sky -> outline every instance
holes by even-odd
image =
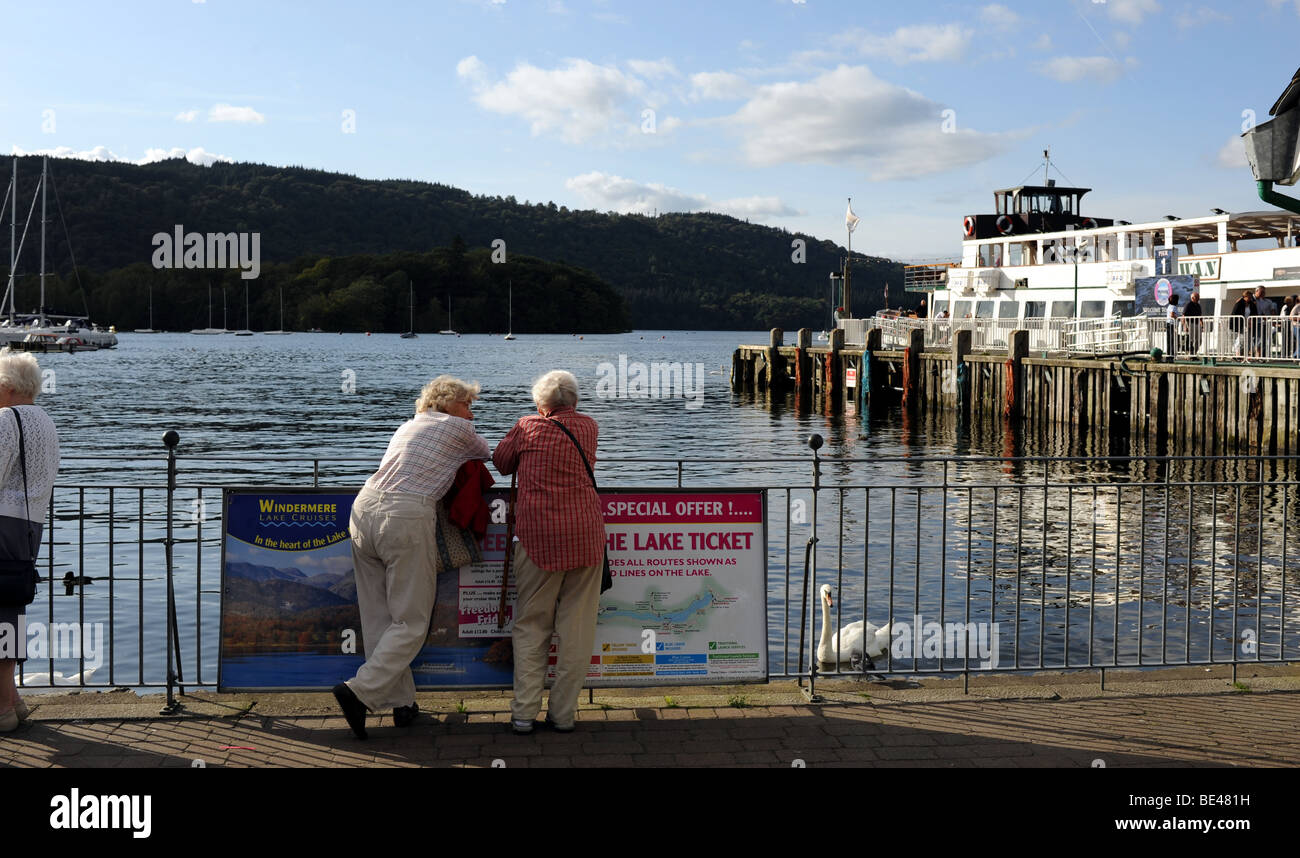
[[[311,167],[364,177],[428,180],[483,194],[617,212],[715,211],[844,243],[846,198],[861,221],[853,235],[854,251],[912,261],[957,257],[963,216],[992,211],[992,190],[1042,179],[1043,150],[1050,148],[1053,180],[1090,189],[1082,213],[1138,221],[1261,209],[1239,134],[1267,112],[1297,69],[1300,0],[1050,0],[992,3],[761,0],[621,2],[617,0],[457,0],[338,2],[283,0],[139,0],[6,3],[0,5],[6,36],[0,57],[0,151],[142,162],[180,155],[202,164],[228,160]]]

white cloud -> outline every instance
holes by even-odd
[[[595,171],[567,179],[566,187],[578,194],[588,204],[599,210],[610,210],[626,213],[649,214],[653,212],[691,212],[706,211],[719,212],[741,218],[760,219],[772,217],[796,216],[802,214],[777,198],[756,196],[715,201],[702,194],[692,194],[658,183],[642,183],[615,175]]]
[[[900,27],[887,37],[858,29],[839,37],[834,41],[854,46],[863,55],[882,57],[899,64],[929,61],[958,61],[964,56],[972,35],[970,30],[955,24],[941,25],[921,25]]]
[[[689,96],[691,101],[710,100],[728,100],[748,97],[754,90],[753,86],[741,76],[730,72],[702,72],[690,75],[691,89]]]
[[[1158,12],[1161,8],[1157,0],[1107,0],[1106,8],[1111,18],[1135,26],[1140,25],[1146,15]]]
[[[1043,33],[1039,37],[1032,45],[1032,48],[1037,51],[1045,52],[1051,50],[1052,44],[1051,38],[1049,34]]]
[[[617,123],[630,123],[634,121],[627,107],[634,100],[643,101],[646,91],[645,83],[611,66],[601,66],[582,59],[568,59],[562,68],[547,70],[522,62],[502,80],[489,84],[485,67],[473,56],[458,63],[457,74],[473,86],[475,102],[484,109],[501,114],[518,116],[528,120],[534,135],[557,131],[565,142],[579,143],[607,131]]]
[[[198,115],[199,111],[195,109],[181,112],[174,116],[175,120],[188,123],[194,121]]]
[[[1023,20],[1017,13],[1003,5],[995,3],[982,7],[979,14],[981,22],[986,25],[1001,31],[1010,31],[1019,27]]]
[[[458,62],[456,68],[457,77],[468,81],[474,85],[485,85],[487,80],[487,66],[475,55],[471,55]]]
[[[990,134],[964,128],[956,115],[946,129],[943,106],[913,91],[879,79],[866,66],[841,66],[804,83],[787,82],[765,85],[738,111],[725,120],[742,134],[741,148],[747,162],[764,167],[782,163],[854,164],[866,168],[874,180],[906,178],[950,170],[983,161],[1003,151],[1016,134],[1009,133]]]
[[[1268,0],[1270,6],[1275,9],[1280,8],[1290,2],[1295,7],[1297,14],[1300,14],[1300,0]]]
[[[1227,23],[1231,20],[1227,15],[1207,7],[1203,6],[1191,11],[1185,10],[1181,11],[1175,18],[1175,22],[1179,30],[1186,30],[1199,26],[1221,22]]]
[[[1081,81],[1088,81],[1104,83],[1110,83],[1118,79],[1124,73],[1124,66],[1113,58],[1101,56],[1089,57],[1058,57],[1039,65],[1039,71],[1055,80],[1067,83]]]
[[[1245,153],[1244,140],[1241,136],[1233,135],[1219,150],[1215,159],[1218,166],[1231,169],[1241,168],[1249,166]]]
[[[154,148],[146,149],[144,158],[134,159],[118,156],[106,147],[97,146],[87,150],[76,150],[65,146],[49,149],[26,151],[15,145],[10,153],[17,156],[44,155],[56,158],[68,158],[91,161],[128,163],[142,165],[175,158],[184,158],[194,164],[201,166],[210,166],[215,162],[234,163],[233,158],[208,152],[200,146],[187,150],[180,147],[174,147],[170,149]]]
[[[265,121],[265,117],[250,107],[238,107],[223,103],[212,106],[208,113],[208,122],[230,122],[260,124]]]
[[[679,73],[671,60],[665,58],[658,60],[628,60],[627,65],[635,74],[652,79],[657,79],[669,76],[678,77]]]

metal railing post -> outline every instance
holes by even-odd
[[[815,576],[816,565],[815,556],[817,537],[817,504],[821,473],[819,451],[824,442],[821,435],[813,433],[806,442],[813,452],[813,469],[812,510],[811,523],[812,531],[806,547],[800,627],[800,643],[799,650],[801,659],[807,653],[805,635],[808,626],[804,616],[808,611],[809,584]],[[820,703],[825,701],[815,690],[815,683],[818,670],[818,662],[815,651],[809,659],[809,686],[803,690],[804,695],[810,703]]]
[[[168,451],[167,493],[166,512],[167,517],[165,547],[166,580],[167,584],[166,679],[166,703],[159,713],[163,715],[177,714],[182,707],[174,696],[174,685],[183,680],[180,674],[179,645],[175,605],[173,570],[174,523],[173,516],[177,469],[175,451],[180,438],[174,430],[170,430],[163,436],[163,442]],[[174,673],[173,664],[177,667]]]

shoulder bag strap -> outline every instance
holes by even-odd
[[[23,431],[21,421],[16,407],[11,406],[9,409],[13,415],[17,425],[19,446],[19,460],[23,480],[25,513],[25,518],[28,529],[29,559],[34,560],[36,556],[36,550],[34,544],[34,532],[31,526],[26,469],[25,462],[25,448]]]
[[[562,422],[555,418],[547,417],[553,423],[565,433],[573,443],[577,449],[594,487],[598,490],[598,486],[595,480],[593,471],[586,459],[585,454],[576,438],[568,428],[564,426]]]

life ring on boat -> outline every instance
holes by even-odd
[[[1014,230],[1014,223],[1007,215],[1000,215],[996,222],[996,229],[1003,235],[1011,234]]]
[[[968,216],[963,221],[965,237],[973,237],[975,233],[976,224],[974,216]]]
[[[1084,217],[1080,224],[1081,229],[1085,229],[1085,230],[1097,228],[1097,222],[1090,217]]]

